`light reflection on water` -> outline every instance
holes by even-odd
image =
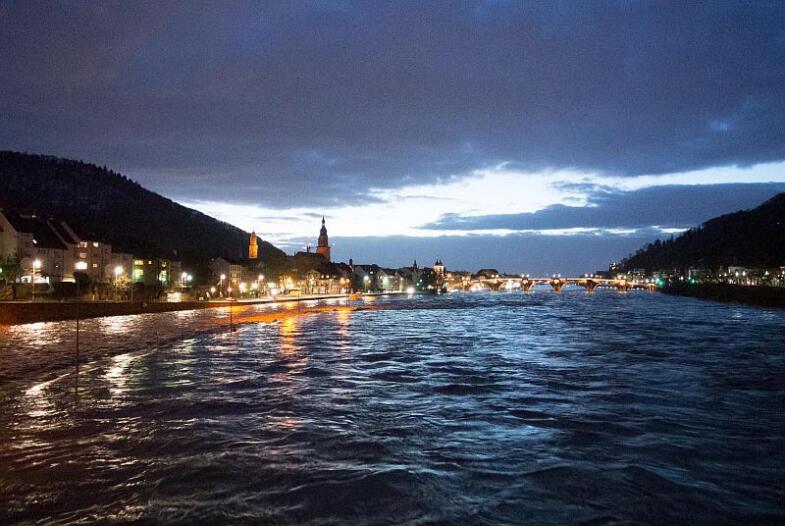
[[[77,376],[69,360],[6,385],[0,412],[0,482],[0,523],[42,520],[73,524],[90,516],[99,522],[274,523],[408,522],[654,524],[782,523],[785,423],[781,409],[785,406],[785,313],[648,294],[607,292],[593,294],[541,292],[377,300],[371,309],[356,309],[347,303],[237,308],[232,312],[240,326],[230,333],[227,309],[84,321],[87,347]],[[69,341],[68,323],[15,327],[3,333],[0,358],[6,365],[21,357],[40,364]]]
[[[286,317],[320,312],[325,309],[346,309],[369,308],[364,305],[349,305],[345,299],[332,299],[325,305],[314,300],[306,305],[292,301],[268,304],[234,306],[230,317],[229,308],[219,308],[152,314],[85,319],[80,321],[80,358],[82,362],[130,349],[142,349],[156,347],[166,343],[207,331],[228,327],[232,323],[236,324],[277,321]],[[35,374],[50,372],[55,376],[62,368],[76,363],[76,322],[65,321],[8,326],[0,326],[0,386],[19,380],[24,380]]]

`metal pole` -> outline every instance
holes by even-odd
[[[76,301],[76,366],[76,373],[75,394],[77,394],[78,388],[79,363],[80,359],[80,301],[81,297],[80,290],[79,278],[77,276],[76,283],[76,292],[77,296]]]

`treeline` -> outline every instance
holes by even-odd
[[[647,245],[621,262],[624,269],[669,270],[685,270],[691,267],[715,269],[722,266],[734,265],[756,267],[777,267],[785,264],[785,193],[781,193],[754,209],[735,212],[712,219],[700,226],[689,230],[678,236],[662,241],[658,240]]]
[[[111,243],[114,251],[130,253],[142,257],[162,257],[173,258],[200,265],[215,257],[224,256],[235,258],[243,255],[248,243],[248,234],[240,229],[183,206],[144,188],[134,181],[112,170],[87,163],[48,156],[5,151],[0,153],[0,207],[36,213],[43,217],[55,217],[66,221],[82,237]],[[273,260],[284,258],[284,253],[269,243],[263,241],[259,247],[261,259]]]

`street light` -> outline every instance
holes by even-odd
[[[119,278],[123,273],[123,267],[119,265],[117,265],[114,269],[114,274],[115,280],[114,279],[115,292],[117,296],[118,288],[119,283],[118,285]]]
[[[38,259],[34,259],[32,266],[32,276],[31,280],[32,290],[31,295],[32,301],[35,301],[35,280],[36,270],[41,267],[41,261]]]
[[[223,282],[226,278],[226,276],[225,274],[221,274],[220,276],[219,283],[219,289],[221,297],[223,297]]]

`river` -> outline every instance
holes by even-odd
[[[105,523],[510,524],[782,524],[785,518],[785,312],[641,292],[537,291],[533,293],[460,294],[375,299],[367,303],[331,302],[238,308],[230,322],[225,309],[87,320],[82,323],[79,369],[75,367],[73,322],[37,324],[0,329],[1,398],[0,405],[0,523]]]

